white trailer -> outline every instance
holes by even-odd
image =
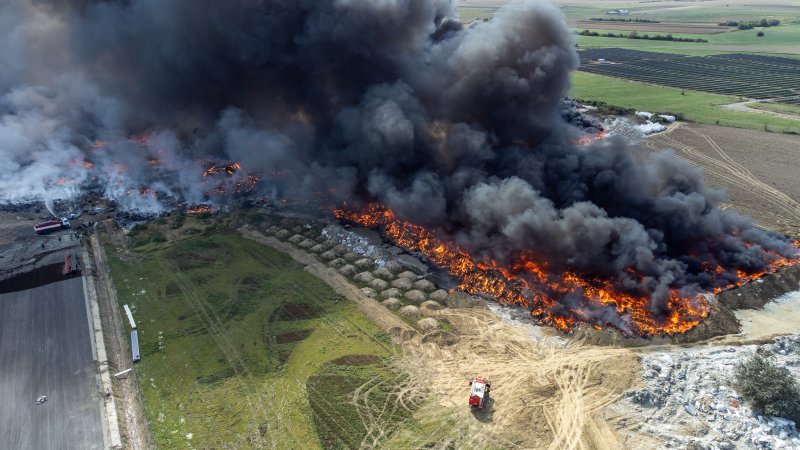
[[[132,330],[136,330],[137,329],[136,324],[133,318],[132,313],[128,305],[124,304],[123,306],[126,314],[129,321],[130,326]]]

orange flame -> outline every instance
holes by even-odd
[[[575,145],[584,145],[588,144],[597,140],[601,140],[607,138],[608,134],[604,130],[591,135],[576,139],[570,142]]]
[[[545,264],[538,263],[532,254],[522,254],[506,268],[494,261],[477,262],[464,250],[454,243],[439,238],[423,227],[398,219],[392,211],[380,205],[373,204],[361,211],[334,210],[335,217],[371,228],[381,227],[388,237],[404,248],[420,253],[460,281],[458,288],[468,293],[486,295],[505,303],[527,307],[540,322],[552,325],[563,331],[569,330],[578,322],[588,322],[596,328],[615,327],[627,334],[650,335],[684,333],[699,324],[710,312],[710,303],[705,295],[686,296],[673,289],[667,302],[668,310],[663,318],[654,317],[649,296],[623,293],[609,280],[583,278],[577,273],[550,273]],[[619,316],[625,318],[624,323],[600,323],[591,317],[591,310],[613,308]],[[772,270],[782,266],[798,264],[799,261],[777,257],[772,264]],[[581,299],[580,305],[571,307],[558,300],[568,296]],[[742,274],[738,275],[741,284],[764,274]],[[725,272],[719,268],[710,268],[708,272]],[[629,273],[636,275],[635,269],[628,269]]]

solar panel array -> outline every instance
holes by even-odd
[[[748,54],[728,54],[705,56],[692,56],[613,48],[594,48],[579,51],[581,63],[580,71],[684,89],[701,91],[763,100],[772,99],[776,102],[800,105],[800,59],[795,59],[772,56]]]

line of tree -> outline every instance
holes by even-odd
[[[730,21],[719,23],[719,26],[732,26],[736,27],[740,30],[747,30],[752,29],[756,27],[766,28],[767,27],[772,27],[780,25],[780,21],[776,19],[769,19],[763,18],[757,21]]]
[[[617,34],[613,33],[601,33],[585,29],[577,34],[584,36],[598,37],[621,38],[651,40],[663,41],[682,42],[688,42],[705,43],[709,41],[701,38],[693,38],[675,37],[670,34],[664,35],[652,35],[647,34],[641,35],[637,32],[633,31],[628,34],[621,33]]]
[[[627,22],[648,23],[661,23],[660,21],[644,19],[634,18],[590,18],[591,21],[612,22]]]

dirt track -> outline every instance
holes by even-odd
[[[637,359],[630,350],[584,346],[576,342],[569,343],[557,337],[541,335],[535,337],[530,334],[531,327],[513,327],[501,320],[491,311],[472,309],[468,310],[446,309],[437,314],[438,318],[444,318],[458,330],[459,342],[451,346],[413,343],[406,345],[409,368],[420,385],[434,386],[434,394],[443,405],[461,413],[470,424],[472,441],[467,444],[478,448],[499,441],[504,448],[619,448],[624,446],[602,416],[604,407],[614,402],[633,384],[638,372]],[[471,414],[465,405],[468,380],[475,375],[491,376],[491,402],[485,411]]]
[[[729,197],[723,206],[730,206],[742,213],[752,216],[759,226],[794,236],[800,236],[800,182],[797,176],[797,168],[800,163],[800,137],[706,125],[678,123],[665,132],[651,136],[643,143],[647,149],[655,151],[671,148],[675,150],[676,155],[704,169],[707,180],[711,186],[726,190]]]

